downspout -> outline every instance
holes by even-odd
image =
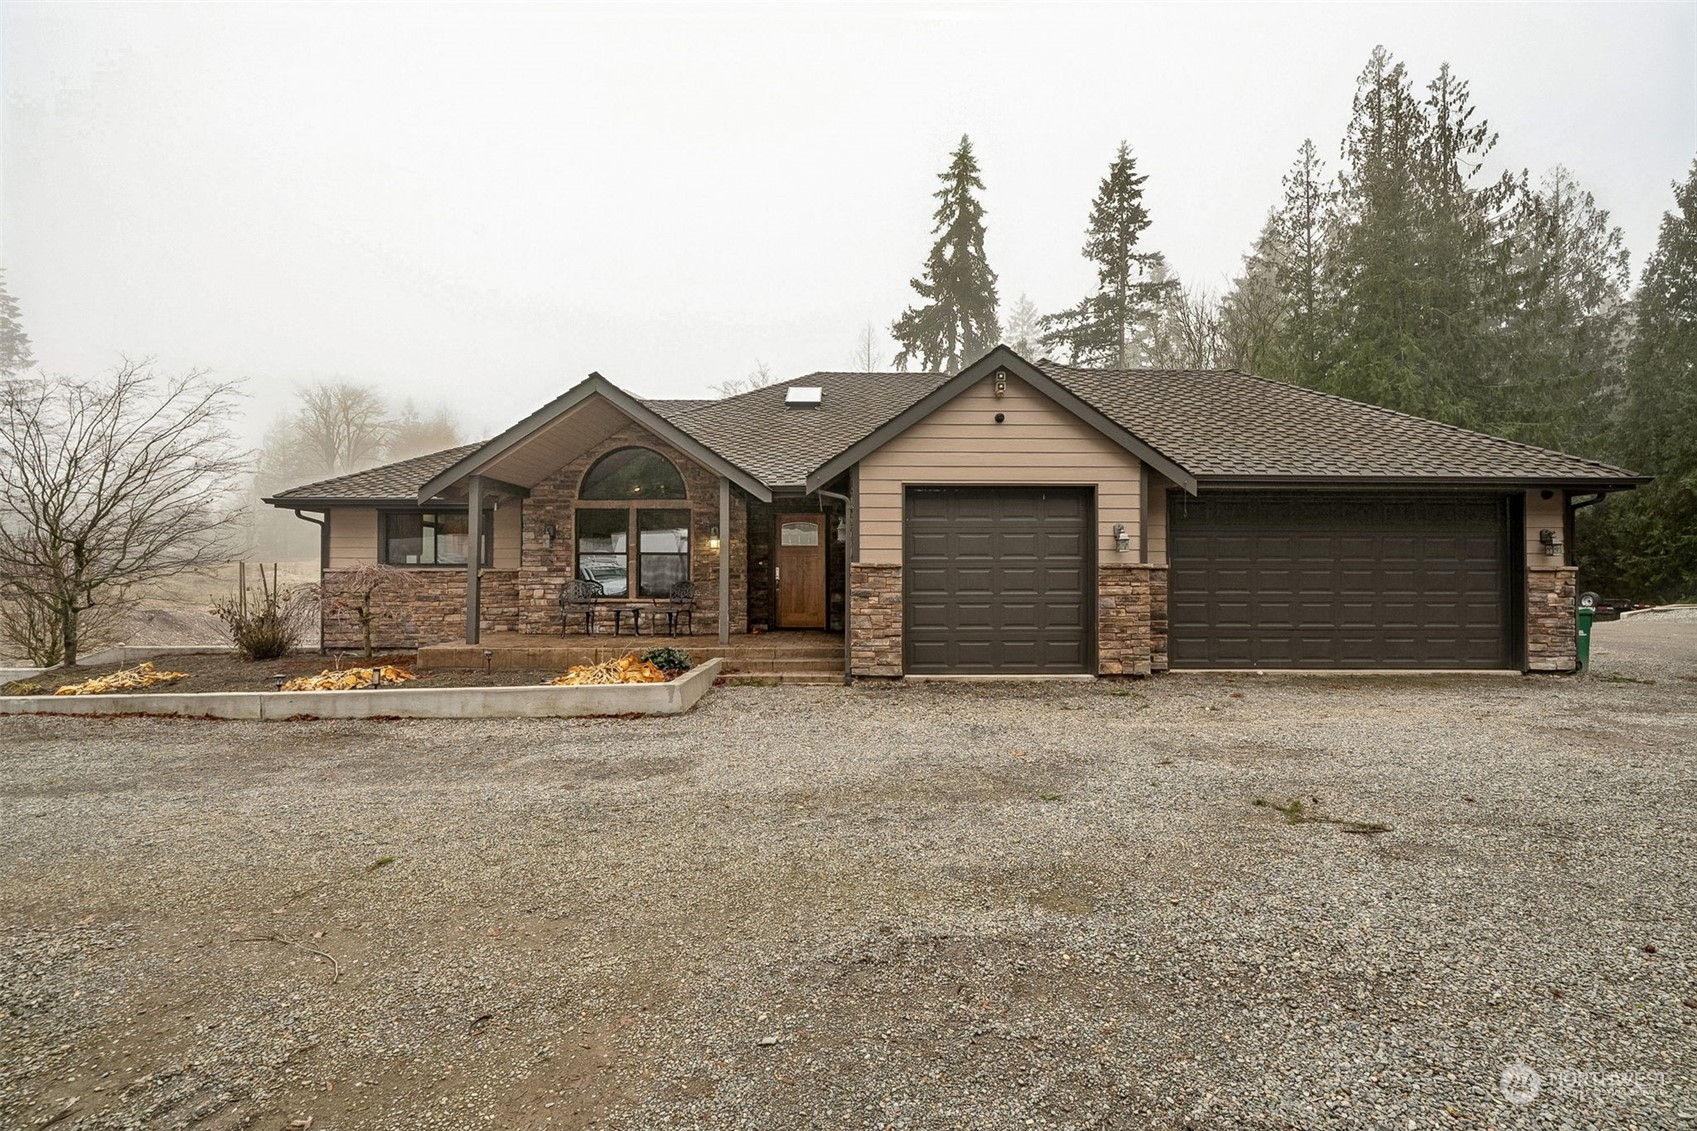
[[[297,518],[320,526],[320,563],[321,573],[329,568],[329,530],[327,518],[313,518],[298,508],[294,508],[293,513]]]
[[[297,518],[318,525],[320,529],[320,575],[319,592],[322,596],[324,576],[329,567],[330,551],[328,513],[324,512],[324,518],[313,518],[298,508],[294,508],[293,513]],[[324,627],[324,602],[321,598],[318,602],[320,652],[323,653]]]
[[[845,686],[852,684],[852,651],[851,638],[852,612],[851,604],[852,600],[851,563],[853,541],[846,527],[850,520],[851,500],[849,495],[820,488],[816,493],[821,497],[840,500],[843,506],[843,547],[844,615],[843,644],[844,680]]]
[[[1590,498],[1579,500],[1569,496],[1567,502],[1563,536],[1566,544],[1567,564],[1577,564],[1577,527],[1575,519],[1577,511],[1596,504],[1608,497],[1605,493],[1598,493]]]

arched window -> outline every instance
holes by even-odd
[[[630,447],[616,450],[600,458],[585,475],[580,488],[580,498],[587,500],[614,500],[683,499],[687,497],[683,478],[674,465],[663,456],[647,448]]]
[[[662,455],[646,448],[616,449],[593,464],[582,480],[576,512],[576,578],[600,582],[607,597],[667,597],[675,583],[689,580],[690,510],[675,503],[688,498],[683,479],[677,468]]]

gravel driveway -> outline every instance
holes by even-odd
[[[1573,678],[1171,677],[1131,683],[722,688],[682,719],[647,720],[246,724],[134,720],[0,719],[0,1127],[350,1128],[940,1128],[1697,1127],[1697,616],[1658,615],[1597,627],[1598,671]]]

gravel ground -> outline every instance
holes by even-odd
[[[1191,677],[1089,684],[719,688],[688,717],[646,720],[245,724],[155,720],[0,719],[0,1126],[263,1128],[707,1128],[1158,1128],[1697,1127],[1697,773],[1697,615],[1664,614],[1598,626],[1591,678]]]

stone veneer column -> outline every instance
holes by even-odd
[[[852,675],[856,677],[899,677],[903,675],[903,591],[901,566],[853,563],[850,570],[850,584],[852,592],[851,639]]]
[[[1576,606],[1577,571],[1574,566],[1531,568],[1526,571],[1526,619],[1527,669],[1536,672],[1571,672],[1577,669]]]
[[[1097,673],[1101,675],[1149,675],[1151,671],[1151,593],[1150,566],[1143,564],[1116,564],[1102,564],[1098,569],[1097,635],[1098,657]]]

